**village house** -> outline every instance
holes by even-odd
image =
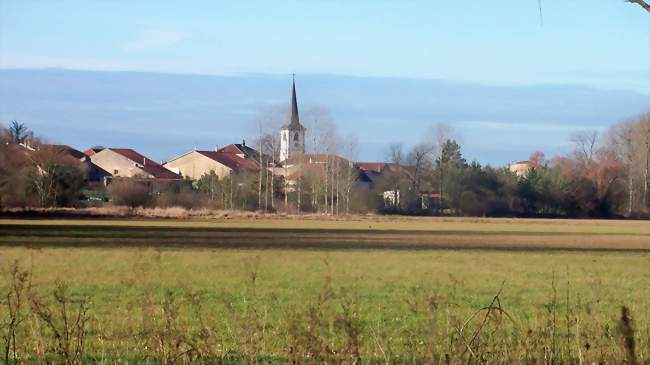
[[[245,141],[210,150],[193,150],[160,164],[131,149],[94,147],[84,151],[81,158],[86,158],[98,171],[96,175],[104,177],[105,183],[111,178],[135,178],[152,179],[160,181],[172,181],[182,179],[199,180],[202,176],[214,172],[220,179],[235,174],[259,173],[260,169],[269,169],[273,175],[285,178],[287,193],[295,190],[300,179],[308,178],[325,179],[327,174],[336,169],[351,169],[351,179],[362,188],[374,189],[376,180],[380,179],[386,170],[390,170],[389,164],[381,162],[363,163],[355,163],[338,155],[305,153],[305,137],[306,129],[300,122],[294,77],[292,81],[291,96],[287,121],[280,129],[279,163],[272,165],[270,156],[261,155],[259,151],[246,145]]]
[[[525,161],[523,161],[513,162],[509,164],[509,170],[514,173],[520,178],[524,178],[528,176],[529,172],[538,165],[535,162],[528,160]]]
[[[130,178],[153,179],[159,182],[169,182],[182,179],[180,175],[167,169],[153,160],[131,149],[121,148],[94,148],[83,152],[90,158],[91,162],[110,174],[110,178]]]
[[[36,165],[39,170],[41,169],[40,163],[44,162],[43,159],[63,164],[75,166],[81,169],[84,174],[85,180],[90,183],[101,182],[107,176],[111,176],[108,172],[98,166],[91,161],[90,157],[82,152],[67,145],[57,144],[41,144],[34,146],[23,143],[18,145],[23,147],[23,151]]]
[[[237,156],[256,163],[259,165],[260,158],[260,153],[256,150],[246,145],[246,141],[244,139],[241,144],[231,144],[221,148],[216,149],[216,152],[224,153],[228,153],[237,155]],[[262,156],[262,161],[268,161],[269,157],[264,155]]]
[[[184,177],[194,180],[198,180],[204,175],[213,172],[221,179],[233,173],[247,173],[259,171],[259,153],[255,150],[243,144],[232,144],[214,151],[196,150],[191,151],[164,163],[164,167]]]
[[[276,175],[285,177],[288,191],[294,191],[300,178],[307,178],[326,179],[326,175],[329,171],[336,170],[341,171],[347,168],[354,169],[353,162],[338,155],[320,154],[303,154],[298,156],[294,156],[282,162],[280,166],[274,168],[272,172]],[[358,179],[358,175],[355,171],[352,176],[355,181]]]
[[[92,162],[91,158],[84,153],[69,146],[65,145],[48,145],[63,156],[67,160],[71,162],[76,161],[81,162],[87,181],[92,182],[102,182],[105,177],[110,176],[108,172]]]
[[[353,165],[359,170],[359,177],[358,181],[361,186],[368,189],[372,189],[376,186],[377,182],[382,176],[382,175],[387,168],[388,164],[384,162],[358,162]]]

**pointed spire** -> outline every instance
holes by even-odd
[[[299,121],[299,117],[297,101],[295,85],[295,74],[292,74],[292,92],[290,108],[289,113],[289,117],[285,127],[289,129],[301,129],[303,128]]]

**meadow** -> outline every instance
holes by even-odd
[[[538,220],[376,217],[350,217],[340,220],[329,218],[295,219],[149,220],[78,219],[74,220],[0,220],[0,264],[2,268],[0,322],[2,326],[2,358],[10,363],[324,363],[530,364],[650,363],[650,223],[640,221]]]

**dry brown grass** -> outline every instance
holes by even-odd
[[[238,218],[255,218],[264,215],[264,213],[233,210],[189,209],[183,207],[147,208],[139,207],[133,208],[125,206],[107,206],[103,207],[73,208],[34,208],[24,209],[14,208],[2,210],[7,216],[18,215],[25,217],[29,217],[31,215],[43,217],[50,217],[54,218],[61,217],[117,218],[151,218],[174,219],[189,219],[202,218],[215,219]]]

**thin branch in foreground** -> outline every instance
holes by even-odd
[[[650,13],[650,4],[647,3],[643,0],[626,0],[627,2],[637,4]]]

